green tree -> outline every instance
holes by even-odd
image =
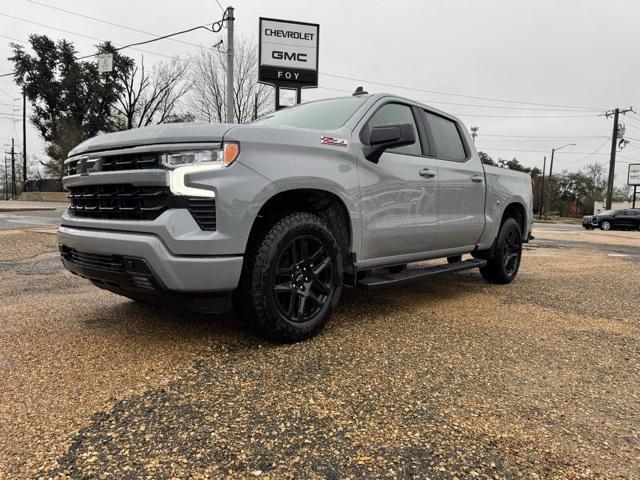
[[[533,178],[541,175],[540,169],[536,167],[531,168],[527,167],[522,164],[515,157],[511,160],[499,159],[498,162],[495,162],[490,155],[486,154],[485,152],[479,151],[478,154],[482,163],[487,165],[500,167],[523,172],[530,174]]]
[[[494,166],[498,166],[498,164],[493,160],[491,156],[484,152],[480,151],[479,150],[478,154],[482,163],[487,165]]]
[[[81,61],[76,59],[76,51],[73,45],[65,40],[55,41],[46,36],[33,34],[28,37],[32,53],[28,53],[22,45],[12,44],[13,53],[9,60],[14,63],[15,79],[16,83],[23,88],[34,109],[30,119],[39,132],[46,144],[46,152],[51,159],[42,163],[49,175],[59,178],[63,176],[63,163],[70,150],[83,141],[98,134],[119,129],[111,110],[123,88],[118,72],[129,70],[134,66],[133,60],[116,52],[114,47],[108,42],[97,45],[98,53],[113,53],[113,72],[100,74],[94,61]]]

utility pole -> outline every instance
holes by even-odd
[[[543,215],[544,201],[545,180],[546,162],[546,156],[544,156],[543,165],[542,177],[541,186],[540,205],[539,212],[539,220],[542,220]]]
[[[4,194],[5,200],[9,200],[9,193],[8,176],[8,172],[7,157],[5,154],[4,159],[4,171],[5,183]]]
[[[234,7],[229,6],[225,12],[227,31],[227,74],[226,123],[234,123],[234,19]]]
[[[23,117],[22,121],[23,137],[23,146],[22,150],[23,162],[23,192],[24,190],[27,179],[27,156],[26,133],[26,93],[23,87]]]
[[[609,170],[607,187],[606,206],[605,205],[606,210],[610,210],[612,206],[612,202],[614,181],[615,164],[617,139],[619,126],[619,117],[620,109],[616,107],[613,112],[613,118],[614,116],[613,125],[612,138]],[[607,117],[609,116],[609,112],[607,112]]]
[[[566,144],[560,147],[554,148],[552,148],[550,163],[550,169],[548,177],[549,189],[551,192],[553,187],[552,179],[553,165],[554,161],[555,151],[559,151],[559,150],[568,146],[573,146],[577,145],[572,143],[570,144]]]
[[[479,129],[479,127],[471,127],[470,130],[471,130],[471,134],[473,141],[473,142],[475,146],[475,142],[477,135],[477,133]]]
[[[15,157],[14,138],[12,138],[11,149],[11,157],[12,179],[12,199],[15,199],[16,197],[17,192],[16,187],[16,182],[15,161]]]
[[[612,201],[614,184],[616,151],[618,141],[619,127],[619,115],[634,111],[632,106],[623,110],[616,108],[614,110],[606,112],[605,115],[608,119],[612,115],[614,119],[613,122],[612,141],[611,146],[610,163],[608,176],[607,189],[606,204],[605,208],[609,211],[612,207]]]

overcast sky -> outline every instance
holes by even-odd
[[[526,165],[542,167],[542,159],[555,146],[577,143],[557,154],[554,170],[575,170],[591,161],[608,162],[612,121],[598,115],[607,109],[632,105],[640,110],[640,3],[636,0],[544,0],[526,1],[502,0],[374,1],[234,0],[237,35],[257,38],[259,16],[320,23],[320,89],[304,91],[303,100],[340,95],[362,84],[368,92],[391,92],[417,99],[461,117],[468,127],[479,126],[477,146],[496,158],[517,158]],[[25,41],[31,32],[71,40],[81,54],[93,53],[96,41],[80,35],[113,41],[117,46],[143,40],[150,36],[65,13],[25,0],[0,3],[0,73],[11,72],[9,41]],[[222,11],[215,0],[82,0],[37,0],[39,2],[160,35],[220,19]],[[164,59],[158,54],[187,56],[198,48],[166,40],[143,46],[146,63]],[[628,115],[627,134],[632,144],[618,155],[621,162],[640,161],[640,115]],[[8,77],[0,79],[0,113],[11,113],[13,99],[20,95]],[[0,136],[3,144],[13,135],[21,142],[21,124],[0,119]],[[221,36],[203,31],[184,35],[181,39],[201,45],[215,43]],[[28,151],[43,155],[42,144],[33,128],[29,128]],[[617,184],[626,179],[627,163],[617,163]],[[138,59],[142,52],[129,49],[127,54]],[[9,15],[41,24],[37,25],[5,16]],[[65,33],[42,25],[74,32]],[[332,75],[344,76],[362,80],[343,79]],[[523,138],[532,136],[565,138]]]

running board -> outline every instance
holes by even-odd
[[[418,269],[409,269],[393,274],[383,274],[367,276],[358,282],[358,286],[369,288],[381,287],[423,278],[443,273],[462,271],[485,266],[488,261],[480,259],[470,259],[456,263],[439,265]]]

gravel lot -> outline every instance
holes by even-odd
[[[640,233],[615,232],[614,246],[602,232],[565,232],[546,227],[527,251],[518,281],[508,286],[487,285],[474,270],[376,291],[348,290],[327,329],[315,339],[292,346],[271,345],[247,333],[231,315],[213,317],[138,305],[96,288],[64,271],[58,263],[54,230],[5,230],[0,235],[0,478],[472,478],[639,478],[640,474]]]

